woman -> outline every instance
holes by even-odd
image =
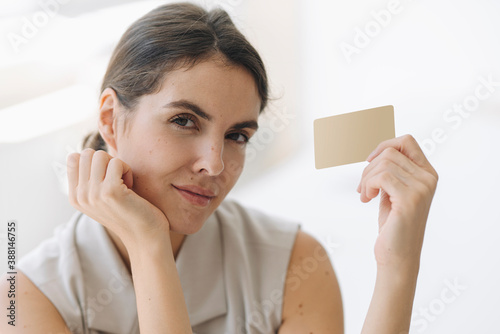
[[[99,110],[99,135],[86,138],[87,149],[70,155],[67,160],[70,203],[79,211],[56,237],[38,247],[19,263],[17,308],[20,316],[17,328],[0,322],[1,333],[177,333],[343,333],[343,315],[340,291],[332,266],[322,246],[293,222],[284,222],[224,199],[236,182],[243,168],[246,143],[258,129],[258,116],[266,106],[268,95],[266,71],[257,52],[236,29],[223,10],[206,11],[192,4],[171,4],[155,9],[137,21],[127,30],[113,53],[101,90]],[[374,293],[362,333],[408,333],[425,225],[438,177],[413,138],[409,135],[382,142],[369,157],[358,188],[364,203],[381,194],[379,233],[375,249],[378,272]],[[316,259],[317,269],[300,273],[304,259]],[[4,278],[2,297],[5,304],[8,288]]]

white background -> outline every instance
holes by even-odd
[[[411,333],[500,333],[496,319],[500,311],[500,216],[499,212],[500,76],[500,3],[494,0],[454,1],[407,0],[395,1],[361,1],[209,0],[197,2],[211,6],[216,3],[229,11],[237,24],[259,50],[268,68],[274,96],[279,98],[266,113],[267,120],[282,125],[255,139],[250,148],[258,154],[248,162],[243,175],[230,196],[249,206],[301,222],[303,229],[313,234],[329,251],[341,285],[345,311],[346,334],[359,333],[370,301],[375,277],[373,246],[377,233],[378,197],[367,204],[361,203],[356,188],[367,162],[320,170],[314,168],[312,121],[316,118],[390,104],[395,106],[396,136],[411,133],[426,149],[427,157],[441,176],[428,222],[414,307],[414,320]],[[53,233],[54,227],[66,221],[74,211],[66,198],[64,166],[67,153],[77,150],[84,134],[96,127],[98,89],[113,47],[128,25],[161,2],[134,1],[61,0],[53,15],[44,22],[42,5],[38,1],[0,2],[0,219],[3,233],[8,219],[17,219],[20,228],[18,252],[23,255]],[[40,24],[21,44],[12,43],[13,34],[21,36],[27,21]],[[499,83],[486,90],[480,78]],[[448,111],[455,106],[462,107],[465,117]],[[428,141],[436,132],[441,132],[433,148]],[[348,45],[357,50],[348,57],[342,50]],[[454,282],[462,287],[454,292],[447,287]],[[474,98],[478,88],[483,99]],[[7,246],[3,235],[1,247]]]

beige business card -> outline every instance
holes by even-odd
[[[368,156],[378,145],[381,142],[395,137],[394,110],[393,105],[352,112],[314,120],[314,134],[315,168],[319,169],[365,161]]]

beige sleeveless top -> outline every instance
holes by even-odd
[[[300,223],[284,220],[241,205],[234,200],[225,200],[207,220],[198,232],[186,237],[176,259],[176,266],[179,274],[193,332],[200,334],[276,333],[281,323],[282,304],[286,274],[291,253]],[[69,222],[56,229],[54,236],[43,242],[20,260],[18,267],[49,299],[59,311],[72,333],[98,333],[137,334],[139,330],[135,294],[131,278],[115,247],[102,225],[80,212],[76,212]]]

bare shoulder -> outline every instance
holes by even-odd
[[[0,303],[5,311],[11,304],[11,300],[15,300],[15,327],[8,323],[11,319],[4,316],[0,324],[0,333],[24,333],[22,334],[37,333],[71,334],[64,321],[58,311],[47,297],[38,289],[25,274],[19,271],[15,277],[15,289],[11,289],[12,276],[7,274],[2,275],[0,279]],[[15,293],[15,298],[9,298],[14,297],[11,293]]]
[[[340,289],[335,273],[327,252],[324,248],[316,239],[306,232],[299,230],[294,244],[288,268],[283,301],[282,324],[279,330],[278,334],[313,333],[327,333],[340,334],[344,332],[343,325],[343,310]]]

